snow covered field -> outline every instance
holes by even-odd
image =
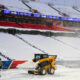
[[[35,35],[21,34],[17,34],[17,36],[21,37],[23,39],[28,42],[28,43],[23,42],[23,41],[15,36],[12,35],[7,33],[0,33],[0,52],[1,52],[9,57],[13,59],[20,60],[31,60],[33,57],[35,53],[42,53],[42,52],[35,48],[29,45],[29,43],[36,47],[42,50],[43,50],[48,53],[53,55],[57,54],[58,56],[57,60],[61,59],[65,61],[66,60],[71,61],[75,61],[80,60],[80,38],[78,37],[60,37],[62,36],[53,37],[55,36],[51,37],[47,37],[39,35]],[[30,75],[27,73],[27,69],[21,69],[3,70],[0,72],[2,76],[0,79],[1,80],[55,80],[53,79],[58,80],[80,80],[80,68],[71,68],[67,67],[64,65],[58,65],[58,69],[55,71],[55,75],[48,75],[48,74],[44,76],[36,75]]]
[[[62,66],[58,66],[58,71],[57,69],[54,75],[48,75],[48,74],[43,76],[39,75],[35,75],[29,74],[28,75],[27,70],[18,70],[20,69],[14,70],[16,69],[12,70],[1,71],[1,74],[2,76],[0,80],[80,80],[80,68],[74,69],[76,68],[67,68]]]

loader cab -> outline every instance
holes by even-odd
[[[35,54],[34,57],[33,62],[36,62],[41,59],[48,58],[49,57],[48,54]]]

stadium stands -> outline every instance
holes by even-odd
[[[75,10],[70,6],[58,5],[53,5],[53,7],[62,12],[67,14],[71,17],[75,18],[79,18],[80,17],[80,13],[79,12]]]
[[[12,17],[12,19],[9,15],[10,18],[9,19],[10,22],[8,22],[6,18],[4,21],[6,22],[1,21],[0,24],[2,26],[12,26],[20,28],[19,27],[29,28],[33,28],[38,29],[36,28],[41,29],[46,29],[47,26],[51,27],[52,25],[55,26],[57,26],[58,25],[58,30],[60,27],[61,31],[63,28],[61,28],[61,26],[59,25],[61,25],[60,22],[63,24],[62,26],[73,27],[73,25],[74,23],[74,26],[78,26],[80,25],[79,21],[80,23],[80,8],[75,8],[71,6],[66,6],[58,4],[53,4],[49,3],[45,2],[47,3],[36,1],[38,0],[0,0],[1,7],[5,7],[6,10],[9,10],[11,15],[15,15],[17,14],[17,16],[14,17],[16,18]],[[25,17],[25,16],[29,17],[34,17],[32,18],[37,17],[35,18],[39,17],[38,18],[40,17],[40,19],[35,21],[36,20],[31,19],[33,20],[30,20],[26,18]],[[48,21],[49,19],[53,20],[49,22]],[[45,21],[44,23],[44,19],[48,19]],[[17,19],[17,18],[18,15],[19,17],[18,18],[20,19]],[[53,30],[49,28],[47,28],[50,30]],[[38,13],[39,14],[34,14],[34,13]],[[61,21],[58,23],[57,22],[57,21]],[[0,19],[3,20],[3,19],[4,18]],[[31,24],[32,22],[33,24],[33,25]],[[45,24],[46,26],[46,27],[44,26]],[[43,22],[42,20],[43,17]],[[38,24],[38,28],[37,26]],[[30,13],[30,16],[29,15]],[[77,22],[79,23],[76,23]],[[20,24],[17,24],[18,23]],[[56,27],[55,28],[57,29]]]
[[[42,14],[49,15],[62,16],[60,15],[59,15],[57,11],[52,9],[52,8],[48,6],[48,4],[40,2],[29,1],[29,3],[25,3],[28,5],[32,8],[37,10]]]
[[[28,7],[25,6],[21,1],[17,0],[0,0],[0,4],[2,4],[6,6],[9,10],[17,11],[26,12],[30,12]]]
[[[80,8],[75,6],[71,7],[80,13]]]
[[[60,16],[63,16],[75,18],[79,18],[80,14],[79,10],[80,12],[80,8],[76,8],[76,10],[72,8],[74,7],[70,6],[66,6],[58,4],[59,5],[55,4],[53,4],[55,5],[51,4],[52,7],[49,6],[48,3],[40,2],[36,1],[32,1],[28,0],[29,1],[25,0],[0,0],[0,4],[5,5],[3,6],[7,6],[5,7],[9,9],[9,10],[22,12],[26,12],[39,13],[46,15]]]

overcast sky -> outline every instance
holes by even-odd
[[[50,2],[51,1],[55,3],[67,5],[71,5],[80,6],[80,0],[41,0],[44,1],[49,1]]]

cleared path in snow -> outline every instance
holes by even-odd
[[[22,70],[16,69],[18,70],[13,69],[15,70],[10,70],[2,71],[1,74],[2,76],[0,80],[80,80],[80,74],[79,76],[80,72],[80,69],[79,68],[75,69],[74,68],[70,69],[72,68],[67,68],[62,66],[58,66],[58,71],[57,69],[54,75],[48,75],[48,74],[43,76],[39,75],[35,75],[29,74],[28,75],[27,70]]]

